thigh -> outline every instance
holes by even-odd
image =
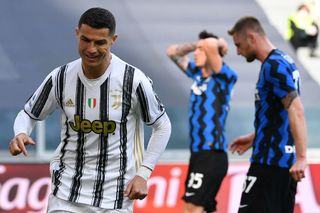
[[[221,185],[222,181],[226,174],[228,166],[228,161],[226,153],[218,153],[210,151],[211,152],[199,153],[195,158],[191,158],[186,182],[185,183],[185,193],[183,197],[183,200],[189,203],[204,207],[205,210],[209,212],[216,210],[216,202],[215,198],[218,191]]]
[[[255,211],[259,212],[258,209],[260,209],[262,202],[263,188],[263,184],[264,184],[260,174],[258,174],[257,168],[256,168],[251,164],[248,172],[243,184],[241,199],[239,207],[239,213],[248,213],[255,212],[252,210],[257,210]]]
[[[240,205],[239,208],[239,213],[247,213],[251,212],[258,213],[283,213],[288,205],[288,199],[294,197],[295,193],[290,196],[288,195],[290,175],[288,169],[273,167],[268,166],[264,165],[251,164],[249,171],[244,182]]]
[[[47,213],[78,213],[82,212],[91,213],[131,213],[133,212],[133,208],[132,201],[126,205],[126,207],[122,209],[107,209],[99,208],[94,206],[83,204],[69,202],[56,197],[51,194],[49,197],[49,199]]]
[[[284,202],[283,209],[282,213],[290,213],[294,212],[295,201],[295,197],[297,189],[297,183],[290,175],[289,180],[288,187],[286,195],[284,197]]]
[[[73,204],[69,202],[56,197],[51,194],[49,196],[48,202],[47,213],[76,213],[80,210],[76,208],[72,205]]]
[[[123,209],[108,209],[97,211],[97,210],[92,213],[132,213],[133,211],[133,207],[131,206]]]

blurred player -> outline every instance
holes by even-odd
[[[184,202],[183,212],[211,212],[216,210],[217,203],[215,199],[216,195],[227,172],[228,166],[228,159],[226,151],[228,146],[225,131],[225,123],[229,109],[229,104],[233,87],[237,79],[236,73],[223,62],[222,58],[229,48],[225,40],[203,30],[199,35],[199,41],[193,43],[179,44],[169,46],[167,50],[168,55],[185,74],[193,80],[191,91],[189,109],[190,145],[191,156],[189,164],[189,169],[185,185],[185,193],[183,197]],[[188,56],[190,52],[194,52],[194,61],[190,60]]]
[[[244,17],[239,19],[229,33],[233,38],[238,54],[246,58],[247,62],[251,62],[257,59],[262,63],[258,81],[256,85],[255,104],[256,109],[255,118],[255,132],[235,139],[230,146],[231,151],[242,154],[252,146],[253,150],[251,158],[251,163],[243,189],[239,212],[255,212],[286,213],[294,211],[295,198],[297,182],[304,178],[304,172],[307,165],[306,156],[307,132],[304,114],[304,110],[299,96],[300,90],[299,84],[300,80],[299,72],[292,58],[275,47],[270,41],[264,31],[259,21],[254,17]]]
[[[133,212],[133,199],[143,199],[147,194],[147,180],[167,143],[171,132],[171,125],[165,111],[164,107],[153,90],[151,81],[142,71],[128,64],[109,51],[117,38],[115,31],[116,23],[113,15],[109,11],[102,8],[91,8],[82,15],[76,30],[79,52],[81,58],[53,70],[31,97],[17,116],[14,125],[15,136],[9,146],[10,154],[15,155],[22,153],[27,156],[26,144],[36,144],[29,136],[36,122],[44,119],[58,107],[61,111],[61,141],[53,156],[50,166],[52,181],[52,193],[49,198],[48,212],[75,212]],[[143,122],[152,127],[153,131],[144,156]]]

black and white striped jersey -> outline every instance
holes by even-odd
[[[152,124],[165,113],[164,107],[154,91],[151,80],[140,70],[128,64],[112,53],[112,60],[105,73],[97,79],[91,80],[86,78],[83,73],[80,59],[57,68],[51,72],[25,105],[24,111],[34,120],[43,120],[49,114],[57,108],[61,108],[61,142],[55,152],[50,166],[52,174],[52,193],[62,199],[109,209],[126,208],[128,198],[124,197],[123,193],[128,182],[133,178],[143,159],[144,146],[143,135],[143,121],[148,125]],[[143,162],[143,165],[153,169],[154,165]]]

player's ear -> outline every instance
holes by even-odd
[[[112,37],[112,44],[113,44],[117,41],[118,35],[116,34],[115,33]]]
[[[254,33],[250,32],[248,32],[247,36],[247,40],[249,45],[253,45],[254,44],[256,39]]]
[[[76,36],[80,36],[79,35],[80,31],[79,33],[79,28],[77,27],[75,28]]]

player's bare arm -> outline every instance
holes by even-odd
[[[202,42],[202,44],[201,44],[206,54],[210,68],[211,71],[212,69],[215,73],[219,73],[221,69],[223,64],[222,57],[219,52],[219,48],[222,48],[222,43],[220,44],[219,40],[215,38],[207,38],[199,42],[199,43]],[[223,48],[225,48],[224,46]]]
[[[236,152],[240,155],[241,155],[247,151],[252,145],[255,135],[256,134],[252,133],[247,135],[241,136],[237,138],[230,144],[229,148],[232,153]]]
[[[226,55],[228,51],[228,45],[225,39],[221,37],[218,39],[218,46],[219,52],[222,57]]]
[[[189,61],[190,60],[188,56],[189,53],[195,50],[196,46],[196,43],[187,43],[183,44],[178,44],[170,45],[167,49],[167,54],[171,59],[181,70],[185,72],[187,69]]]
[[[22,153],[26,156],[28,155],[27,148],[26,150],[26,145],[34,145],[35,143],[32,139],[32,138],[23,133],[21,133],[19,134],[13,138],[9,144],[9,151],[11,155],[15,156],[21,153]]]
[[[306,152],[307,142],[307,130],[304,113],[304,109],[300,99],[296,92],[290,92],[286,97],[282,99],[282,102],[286,108],[288,112],[290,128],[294,139],[296,151],[296,163],[290,168],[290,172],[293,178],[297,181],[301,181],[301,179],[305,177],[304,173],[307,166]]]
[[[293,101],[297,96],[298,98],[298,94],[297,91],[293,91],[291,92],[287,95],[287,96],[282,99],[282,102],[285,109],[289,109],[290,106]]]

